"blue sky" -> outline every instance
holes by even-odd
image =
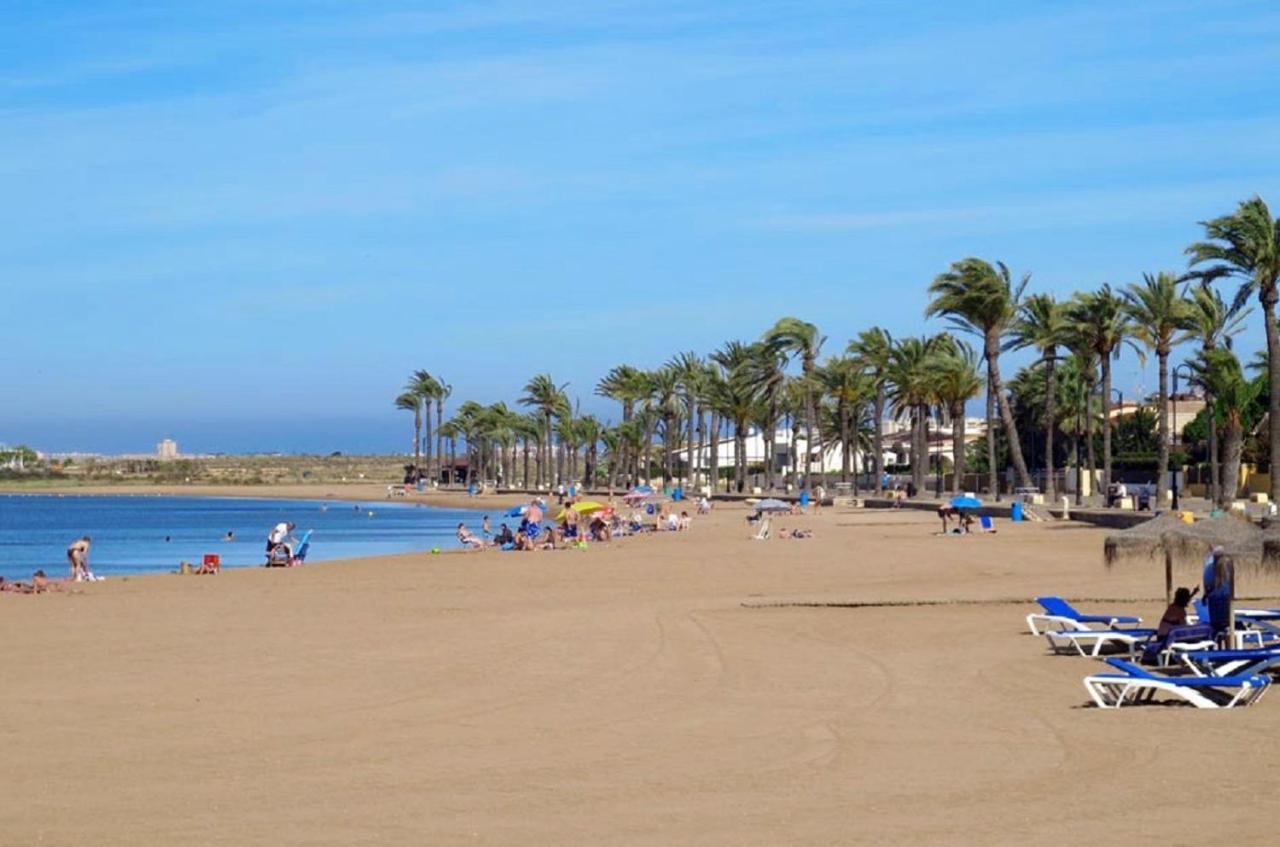
[[[1200,234],[1196,221],[1225,212],[1254,192],[1280,207],[1280,8],[1269,2],[703,2],[247,2],[172,4],[16,0],[0,33],[0,279],[6,310],[0,439],[54,450],[143,451],[168,434],[192,451],[388,451],[406,448],[409,419],[390,404],[409,371],[422,366],[449,379],[459,399],[512,401],[529,375],[548,370],[592,411],[617,416],[590,388],[616,362],[655,366],[680,350],[710,351],[728,338],[753,338],[784,313],[818,322],[832,352],[872,323],[906,335],[937,327],[922,320],[926,284],[952,260],[978,254],[1033,273],[1032,289],[1061,293],[1184,266],[1181,249]],[[1155,384],[1128,354],[1117,367],[1117,385],[1128,392]],[[1240,347],[1262,346],[1256,314]]]

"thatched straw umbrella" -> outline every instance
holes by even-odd
[[[1108,567],[1127,561],[1151,562],[1163,559],[1165,567],[1166,600],[1171,599],[1174,567],[1193,569],[1198,581],[1203,562],[1215,547],[1220,547],[1235,560],[1237,574],[1243,568],[1280,571],[1280,531],[1274,534],[1275,564],[1268,564],[1264,556],[1264,532],[1247,520],[1229,515],[1197,521],[1191,524],[1183,523],[1177,515],[1166,513],[1134,527],[1108,536],[1104,544],[1105,561]]]

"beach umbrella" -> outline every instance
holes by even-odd
[[[595,501],[583,501],[573,504],[566,508],[562,508],[555,518],[556,521],[563,521],[569,509],[579,514],[586,515],[609,509],[606,505]]]
[[[758,501],[755,505],[756,510],[762,512],[782,512],[791,510],[791,505],[775,498],[769,498]]]
[[[651,493],[653,494],[646,495],[640,502],[647,504],[659,504],[669,502],[673,499],[670,496],[659,493]]]
[[[1216,548],[1221,548],[1235,560],[1237,574],[1243,569],[1272,572],[1280,571],[1280,562],[1265,556],[1271,533],[1266,533],[1247,519],[1228,514],[1186,523],[1177,511],[1160,515],[1126,530],[1108,535],[1104,542],[1104,554],[1107,567],[1127,562],[1150,563],[1163,562],[1167,594],[1172,596],[1173,568],[1192,570],[1198,581],[1204,560]]]
[[[506,514],[506,516],[514,518],[520,517],[525,515],[528,509],[528,506],[523,505],[519,505],[511,508]]]
[[[963,496],[952,497],[949,503],[950,506],[963,509],[975,509],[982,507],[982,502],[975,497]]]

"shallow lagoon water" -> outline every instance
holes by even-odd
[[[182,560],[198,564],[206,553],[220,554],[224,568],[262,565],[267,532],[279,521],[294,521],[297,535],[312,530],[309,562],[430,550],[434,545],[446,550],[459,548],[455,533],[460,520],[479,533],[482,512],[376,501],[357,504],[343,501],[151,496],[100,496],[0,495],[0,576],[27,580],[35,569],[42,568],[51,576],[66,576],[69,572],[65,550],[74,539],[86,534],[92,537],[91,570],[106,577],[176,570]],[[229,530],[234,534],[234,541],[223,540]],[[499,515],[491,514],[496,529]]]

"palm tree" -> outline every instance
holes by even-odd
[[[705,364],[701,357],[692,352],[686,352],[678,355],[666,366],[675,372],[682,395],[687,424],[687,484],[692,490],[697,488],[696,469],[697,455],[701,453],[702,426],[703,410],[700,403],[705,377]],[[695,454],[695,440],[697,444],[697,454]]]
[[[432,399],[437,396],[442,389],[442,384],[426,370],[418,369],[413,372],[404,390],[417,395],[426,410],[426,435],[423,444],[428,475],[432,457],[431,446],[431,431],[430,404]],[[415,465],[417,463],[418,452],[415,448]]]
[[[1203,352],[1192,364],[1197,379],[1214,398],[1214,406],[1208,408],[1210,420],[1221,414],[1224,424],[1224,437],[1222,471],[1222,484],[1217,490],[1215,504],[1225,509],[1235,497],[1238,486],[1244,432],[1243,419],[1244,411],[1255,399],[1258,389],[1253,382],[1244,378],[1240,364],[1234,353],[1226,349],[1211,349]]]
[[[1157,502],[1163,505],[1167,488],[1165,476],[1168,470],[1169,457],[1168,380],[1168,358],[1173,346],[1182,340],[1179,333],[1191,326],[1191,306],[1179,291],[1179,279],[1172,273],[1163,272],[1156,274],[1144,274],[1143,282],[1129,285],[1125,291],[1126,311],[1131,322],[1134,337],[1155,353],[1158,359],[1159,437],[1157,495]]]
[[[875,392],[873,414],[874,490],[878,495],[883,492],[884,464],[883,459],[883,422],[886,406],[887,373],[894,341],[888,331],[876,326],[860,333],[848,346],[848,351],[871,378],[871,385]]]
[[[433,396],[435,401],[436,409],[437,432],[436,449],[437,456],[443,457],[443,437],[439,432],[439,427],[443,425],[444,417],[444,406],[445,400],[451,396],[453,390],[453,386],[437,380],[437,389]]]
[[[527,490],[531,488],[530,484],[531,480],[529,469],[530,449],[532,443],[535,454],[541,441],[541,418],[535,413],[517,414],[512,422],[512,429],[521,443],[521,449],[523,460],[522,466],[521,487]],[[541,461],[539,456],[538,464],[540,467]]]
[[[821,473],[822,453],[821,435],[815,428],[817,412],[814,400],[815,393],[814,376],[817,357],[825,340],[815,325],[793,317],[783,317],[765,334],[764,341],[767,347],[790,357],[799,357],[801,361],[804,396],[804,414],[806,437],[806,445],[804,465],[805,488],[812,490],[811,463],[816,433]]]
[[[952,448],[954,469],[952,491],[957,494],[962,493],[966,459],[965,454],[965,411],[968,401],[977,396],[983,388],[983,380],[978,370],[978,354],[971,346],[963,342],[957,341],[949,344],[940,344],[934,355],[932,366],[933,392],[952,423]]]
[[[395,403],[396,408],[402,410],[410,410],[414,412],[414,465],[416,474],[421,472],[420,461],[420,449],[421,443],[419,439],[422,427],[422,402],[419,395],[410,391],[406,391],[397,396]]]
[[[655,422],[661,424],[663,444],[663,479],[664,485],[671,481],[673,473],[674,446],[679,437],[680,374],[668,365],[651,372],[651,392],[645,403],[646,408],[654,417]]]
[[[1244,320],[1252,310],[1241,301],[1228,305],[1208,280],[1202,279],[1201,284],[1191,289],[1190,336],[1200,341],[1202,358],[1222,346],[1230,351],[1233,337],[1242,330]],[[1208,431],[1207,436],[1208,456],[1210,467],[1209,497],[1215,502],[1219,501],[1218,493],[1221,480],[1217,426],[1217,415],[1212,412],[1215,405],[1212,387],[1208,381],[1197,379],[1205,394],[1206,407],[1211,411],[1207,416]],[[1197,370],[1197,377],[1207,374],[1208,370]]]
[[[622,405],[622,425],[630,424],[634,416],[635,406],[647,393],[647,382],[641,372],[630,365],[624,364],[613,368],[597,384],[595,391],[597,395],[613,399]],[[630,441],[624,438],[619,444],[622,454],[610,458],[611,473],[616,477],[620,474],[625,477],[628,473],[628,463],[635,464],[638,457],[628,457]]]
[[[723,369],[723,378],[714,380],[709,387],[709,399],[722,418],[732,426],[734,441],[734,486],[739,493],[744,489],[747,469],[746,452],[746,437],[749,423],[763,405],[756,376],[756,367],[761,345],[751,345],[731,340],[710,355],[711,360]]]
[[[1046,479],[1044,490],[1048,503],[1056,500],[1054,449],[1055,427],[1050,423],[1056,419],[1056,390],[1055,369],[1058,347],[1068,341],[1070,328],[1065,308],[1050,294],[1036,294],[1028,297],[1021,303],[1017,320],[1014,324],[1010,344],[1015,349],[1031,347],[1037,351],[1044,363],[1046,408],[1045,445]]]
[[[842,452],[841,473],[842,482],[849,482],[852,461],[856,454],[856,434],[857,426],[868,391],[868,380],[853,357],[834,357],[818,369],[818,376],[824,392],[835,401],[836,423]],[[854,494],[858,493],[854,474]]]
[[[911,457],[912,483],[917,492],[923,491],[929,451],[925,422],[931,397],[933,356],[937,345],[936,338],[910,337],[896,341],[893,348],[887,373],[889,386],[888,399],[896,417],[910,422],[912,438]]]
[[[463,435],[460,425],[456,420],[452,419],[441,424],[436,431],[439,438],[449,440],[449,470],[446,484],[451,485],[454,481],[454,477],[456,465],[456,440]]]
[[[1109,284],[1103,284],[1098,291],[1077,294],[1067,306],[1069,320],[1073,325],[1072,332],[1079,337],[1080,343],[1089,347],[1094,356],[1084,358],[1098,363],[1101,374],[1103,433],[1103,475],[1102,484],[1104,488],[1112,482],[1112,447],[1113,425],[1111,414],[1112,363],[1126,345],[1140,352],[1130,335],[1130,330],[1124,299],[1113,291]]]
[[[1267,205],[1260,196],[1256,196],[1239,204],[1234,213],[1203,222],[1206,241],[1194,243],[1186,249],[1192,266],[1207,265],[1200,273],[1211,278],[1233,276],[1241,280],[1236,300],[1242,302],[1255,292],[1262,307],[1267,342],[1270,434],[1269,452],[1270,474],[1270,497],[1273,502],[1280,500],[1280,426],[1274,422],[1280,421],[1280,331],[1277,327],[1276,305],[1280,298],[1277,282],[1280,277],[1280,220],[1273,218]]]
[[[539,466],[536,484],[540,490],[543,485],[543,468],[550,472],[551,464],[552,418],[562,407],[564,400],[563,392],[568,383],[557,386],[550,375],[545,373],[534,376],[524,385],[524,394],[517,400],[522,405],[533,409],[542,416],[542,451],[544,462]]]
[[[926,310],[926,316],[946,316],[952,328],[982,337],[988,375],[988,411],[987,434],[990,485],[993,496],[999,497],[998,475],[995,465],[995,440],[993,406],[998,404],[1019,486],[1030,487],[1031,483],[1008,400],[1003,390],[999,367],[999,355],[1005,334],[1012,328],[1023,293],[1030,279],[1029,273],[1015,283],[1007,266],[998,261],[994,267],[984,260],[970,257],[952,264],[949,270],[937,276],[928,288],[932,299]]]

